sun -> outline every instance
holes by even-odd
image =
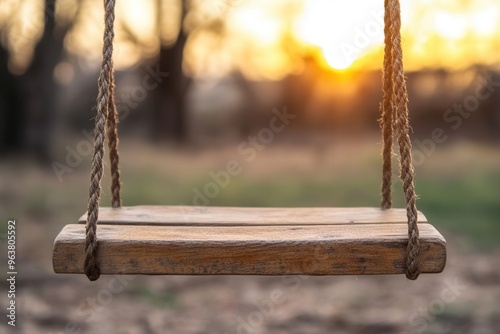
[[[295,27],[295,35],[306,44],[314,45],[320,48],[327,63],[331,67],[338,70],[348,69],[357,59],[366,54],[369,49],[383,42],[383,14],[383,2],[367,0],[333,1],[325,0],[312,0],[304,3],[304,7]]]
[[[349,68],[354,63],[356,59],[346,57],[346,54],[341,53],[343,52],[339,52],[334,48],[325,48],[327,49],[322,49],[322,52],[326,62],[329,66],[336,70],[344,70]]]

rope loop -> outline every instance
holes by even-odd
[[[405,273],[408,279],[415,280],[420,274],[418,257],[420,249],[419,232],[417,223],[418,219],[418,213],[416,205],[416,197],[414,182],[414,171],[411,152],[412,148],[409,133],[409,123],[408,96],[403,65],[403,55],[401,39],[401,13],[399,0],[384,0],[385,13],[384,18],[385,26],[384,30],[385,36],[385,42],[383,72],[383,100],[381,104],[382,116],[380,122],[382,130],[383,152],[382,200],[381,205],[383,210],[392,208],[391,188],[392,184],[392,170],[393,138],[395,134],[399,148],[399,165],[400,177],[403,183],[403,189],[405,198],[408,227],[408,242],[406,253]]]
[[[104,32],[101,69],[98,81],[97,111],[95,120],[94,137],[94,146],[92,160],[87,214],[84,271],[89,280],[94,281],[100,277],[100,271],[97,256],[98,247],[97,238],[97,225],[101,192],[101,182],[103,174],[104,144],[107,130],[110,153],[112,183],[111,187],[112,197],[112,207],[121,207],[121,202],[120,189],[121,191],[119,164],[117,127],[118,123],[117,111],[114,99],[114,89],[113,50],[115,9],[115,0],[104,0],[105,12],[105,28]]]

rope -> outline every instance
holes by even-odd
[[[99,210],[99,205],[101,193],[101,182],[103,174],[104,142],[106,134],[106,126],[109,136],[108,141],[110,152],[112,183],[112,207],[119,207],[121,204],[120,193],[120,175],[118,167],[119,159],[118,155],[117,114],[113,96],[114,92],[113,63],[112,58],[114,33],[113,29],[114,23],[114,12],[115,0],[105,0],[105,28],[103,42],[103,46],[101,70],[98,81],[97,114],[95,119],[94,140],[94,150],[92,159],[87,220],[86,225],[86,236],[84,270],[89,280],[93,281],[98,279],[100,275],[100,271],[97,259],[97,252],[98,246],[96,233]]]
[[[416,197],[414,183],[414,169],[412,163],[411,149],[412,149],[409,133],[408,95],[407,91],[403,65],[403,53],[401,43],[401,13],[399,0],[385,0],[385,47],[383,81],[384,92],[382,106],[382,115],[381,124],[383,136],[383,160],[382,209],[389,209],[392,205],[391,197],[392,157],[392,144],[393,130],[395,130],[398,144],[400,157],[399,162],[400,177],[403,183],[408,224],[408,242],[406,253],[405,273],[408,279],[416,279],[420,274],[418,257],[420,246],[417,218]]]
[[[112,207],[116,208],[121,207],[121,187],[120,178],[119,161],[118,146],[119,142],[117,128],[118,118],[117,111],[114,99],[114,86],[115,88],[114,80],[113,65],[111,62],[110,79],[111,81],[109,89],[110,90],[108,108],[107,123],[108,141],[109,151],[110,149],[109,155],[111,166],[111,172],[112,182],[111,187],[112,203]]]
[[[392,180],[392,167],[393,145],[393,115],[394,111],[392,98],[394,93],[393,80],[394,75],[393,71],[392,36],[392,26],[393,14],[390,6],[388,6],[390,0],[384,0],[385,9],[384,20],[385,26],[384,28],[385,42],[383,68],[383,100],[381,104],[382,116],[380,122],[382,130],[383,144],[383,164],[382,187],[382,201],[381,205],[383,209],[388,209],[392,207],[392,196],[391,192]]]

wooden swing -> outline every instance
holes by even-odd
[[[98,83],[97,112],[94,135],[94,147],[87,214],[81,217],[78,224],[66,225],[56,238],[53,251],[53,268],[56,273],[85,273],[90,280],[97,280],[101,274],[113,274],[266,275],[324,275],[405,274],[410,279],[416,279],[420,273],[440,273],[446,264],[446,241],[417,209],[409,132],[408,101],[402,61],[400,7],[399,0],[385,0],[385,38],[382,111],[383,159],[382,208],[256,208],[165,206],[145,206],[121,207],[116,107],[114,101],[113,45],[114,33],[114,0],[105,0],[105,25],[102,66]],[[391,209],[393,135],[398,139],[400,158],[400,169],[406,205],[406,209]],[[112,208],[99,208],[106,131],[110,152],[112,183]]]

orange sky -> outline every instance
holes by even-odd
[[[185,54],[185,69],[188,73],[204,76],[220,76],[235,68],[241,69],[248,77],[276,79],[291,72],[300,70],[300,62],[296,61],[299,55],[312,54],[329,69],[378,68],[381,63],[383,35],[383,0],[231,0],[192,0],[196,10],[188,18],[186,28],[192,30]],[[476,63],[499,66],[500,60],[500,2],[496,0],[422,0],[416,1],[402,0],[403,16],[403,34],[406,68],[410,70],[416,70],[428,67],[463,68]],[[126,67],[137,63],[141,58],[154,56],[158,49],[158,35],[155,17],[155,0],[120,0],[117,6],[117,53],[115,59],[118,67]],[[12,68],[21,69],[29,63],[35,40],[39,38],[43,18],[40,14],[43,0],[28,0],[22,1],[2,0],[0,7],[0,23],[12,13],[14,6],[19,7],[20,19],[14,21],[10,34],[4,41],[13,52]],[[102,30],[102,0],[88,0],[71,33],[66,36],[65,45],[69,52],[87,58],[91,64],[99,59]],[[161,36],[163,42],[174,41],[178,26],[177,12],[179,0],[165,0],[162,9],[166,18]],[[196,28],[210,20],[225,17],[227,27],[224,37],[220,39],[209,31]],[[58,17],[72,19],[72,5],[76,0],[59,0]],[[125,22],[140,42],[140,47],[124,38],[120,28]]]

